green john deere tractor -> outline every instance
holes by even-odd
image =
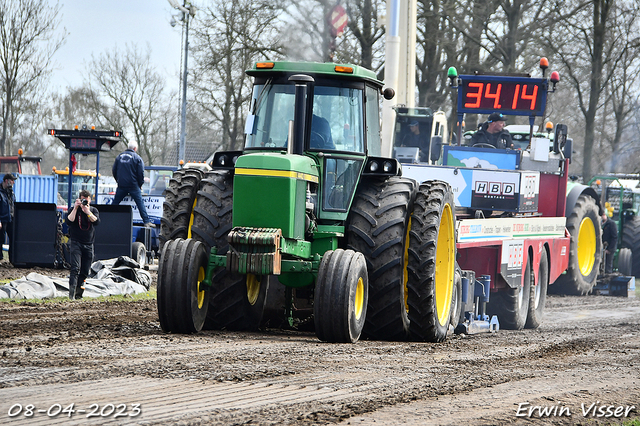
[[[172,184],[162,224],[164,238],[158,273],[158,312],[163,331],[188,334],[204,329],[254,330],[260,327],[270,286],[284,286],[285,301],[282,313],[290,322],[299,294],[310,300],[316,334],[321,340],[331,342],[355,342],[363,335],[372,339],[444,341],[452,318],[456,257],[454,199],[449,184],[434,180],[419,185],[413,180],[401,177],[401,167],[395,159],[382,157],[379,124],[379,97],[392,98],[393,90],[383,88],[373,72],[357,66],[322,63],[266,62],[257,64],[246,72],[255,79],[246,130],[244,151],[216,153],[208,173],[182,172]]]

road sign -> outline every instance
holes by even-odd
[[[329,23],[331,28],[332,34],[335,37],[341,36],[348,22],[348,19],[346,11],[342,5],[338,4],[330,11],[329,17]]]

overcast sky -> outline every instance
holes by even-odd
[[[172,12],[177,13],[166,0],[60,0],[61,8],[61,16],[58,30],[66,29],[67,33],[66,42],[54,56],[56,66],[51,79],[51,89],[63,93],[67,86],[76,87],[82,85],[82,73],[85,66],[90,62],[92,53],[96,58],[102,53],[115,47],[124,52],[126,43],[137,45],[140,50],[145,51],[148,42],[151,48],[151,57],[159,72],[166,78],[168,87],[179,89],[179,73],[181,54],[181,25],[172,28],[169,23]],[[55,4],[55,0],[50,0],[50,4]]]

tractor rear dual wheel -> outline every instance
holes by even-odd
[[[204,173],[198,169],[182,169],[175,171],[164,193],[165,199],[163,206],[163,216],[161,220],[161,227],[159,235],[160,250],[167,241],[179,238],[186,239],[191,237],[190,229],[193,219],[192,213],[196,199],[197,192]]]
[[[578,198],[570,215],[567,219],[566,227],[571,236],[568,267],[565,273],[561,275],[549,289],[549,291],[557,294],[584,295],[589,292],[596,282],[602,255],[601,221],[598,207],[595,200],[586,194],[582,194]]]
[[[316,334],[320,340],[338,343],[355,343],[359,338],[365,323],[369,287],[366,262],[364,256],[351,250],[336,249],[325,253],[320,264],[314,295],[314,320]]]
[[[410,219],[416,192],[416,184],[414,180],[398,177],[393,177],[386,179],[369,179],[361,181],[353,201],[347,224],[347,248],[363,254],[367,264],[369,287],[369,293],[366,320],[363,331],[364,336],[380,340],[405,340],[409,335],[409,321],[406,294],[408,252]]]
[[[157,306],[161,328],[166,332],[181,333],[195,333],[202,329],[206,316],[210,294],[209,289],[201,284],[205,277],[205,273],[208,262],[208,257],[202,243],[192,240],[175,239],[170,241],[163,246],[159,262],[157,290]]]
[[[455,227],[454,198],[450,185],[439,181],[428,181],[420,185],[414,205],[409,233],[407,299],[411,336],[414,340],[438,342],[445,340],[451,321],[452,306],[457,302],[458,295],[454,294],[455,276]]]

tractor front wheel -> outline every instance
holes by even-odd
[[[200,284],[205,279],[205,273],[208,262],[208,256],[202,243],[192,240],[175,239],[164,245],[159,261],[157,291],[157,306],[161,328],[166,332],[181,333],[193,333],[201,330],[206,317],[210,293],[208,289]]]
[[[329,251],[324,254],[319,268],[314,297],[314,318],[316,334],[320,340],[329,342],[342,343],[353,343],[358,340],[365,324],[368,294],[368,279],[366,262],[364,256],[351,250],[336,249],[335,251]]]

